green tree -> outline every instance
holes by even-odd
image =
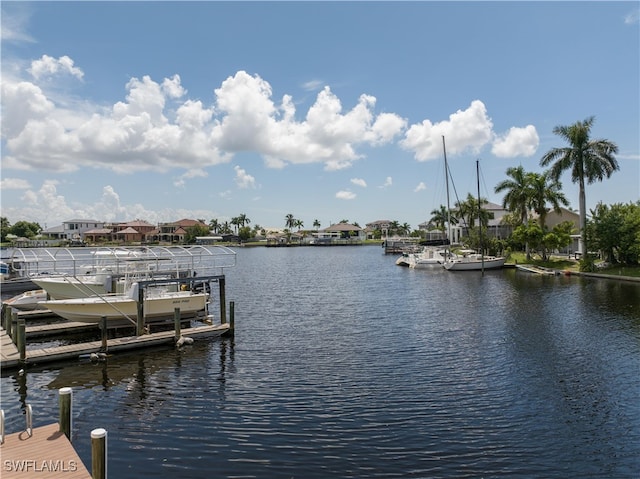
[[[502,206],[511,212],[517,215],[521,224],[527,224],[533,194],[529,175],[524,170],[522,166],[511,167],[506,170],[506,173],[509,178],[499,183],[495,188],[496,193],[507,192],[503,198]]]
[[[32,238],[36,236],[40,233],[42,229],[38,223],[29,222],[25,221],[19,221],[10,227],[10,233],[20,237]]]
[[[243,227],[251,223],[251,220],[243,213],[241,213],[237,218],[239,226],[242,227]]]
[[[613,263],[621,263],[629,265],[638,264],[640,257],[640,201],[635,203],[623,204],[619,203],[608,206],[601,202],[597,204],[595,209],[591,209],[591,218],[587,226],[589,237],[592,242],[593,248],[602,252],[606,261]]]
[[[429,221],[435,225],[438,230],[442,231],[443,235],[446,231],[446,228],[450,220],[451,225],[457,224],[458,220],[451,213],[447,211],[447,207],[444,205],[440,205],[439,209],[435,209],[431,211],[431,217]]]
[[[10,227],[11,227],[10,223],[6,217],[0,217],[0,239],[1,243],[6,241],[6,237],[10,232]]]
[[[313,227],[318,231],[321,225],[320,221],[318,219],[314,219],[313,223]]]
[[[295,227],[295,222],[296,220],[293,214],[289,213],[291,214],[287,214],[285,218],[285,226],[287,229],[291,229]]]
[[[214,233],[218,233],[220,229],[220,225],[218,220],[217,219],[213,219],[209,221],[209,226]]]
[[[543,230],[545,229],[546,217],[548,213],[551,209],[557,213],[561,213],[561,206],[568,206],[569,203],[562,191],[562,185],[558,180],[551,177],[549,171],[541,174],[531,173],[528,175],[531,188],[531,207],[538,215],[538,220],[540,225]],[[547,204],[551,204],[551,208],[547,208]]]
[[[583,121],[579,121],[569,126],[557,126],[553,129],[553,133],[558,135],[568,142],[569,146],[552,149],[543,156],[540,162],[541,166],[551,166],[550,174],[553,179],[558,180],[564,171],[570,170],[572,182],[579,184],[579,199],[580,233],[582,239],[580,252],[584,256],[588,250],[587,246],[586,223],[586,206],[585,183],[591,184],[597,180],[602,181],[605,177],[609,178],[613,172],[619,170],[619,165],[614,155],[619,151],[616,143],[603,139],[591,140],[590,131],[596,117],[592,116]]]
[[[185,244],[191,244],[195,243],[198,236],[208,236],[209,232],[209,228],[204,225],[197,224],[186,228],[185,233]]]

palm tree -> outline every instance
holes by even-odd
[[[501,181],[495,188],[495,193],[506,191],[503,201],[502,206],[519,218],[520,223],[526,226],[528,222],[529,211],[531,207],[533,192],[531,182],[531,177],[524,170],[522,166],[511,167],[506,170],[506,174],[511,178]],[[527,259],[530,259],[529,243],[525,242],[525,251]]]
[[[299,232],[304,225],[304,224],[302,220],[296,219],[294,222],[296,228],[297,226]]]
[[[562,184],[557,180],[551,178],[550,172],[545,172],[541,174],[533,173],[528,174],[532,194],[530,206],[538,215],[539,225],[543,231],[545,228],[545,221],[550,208],[547,208],[547,203],[550,203],[551,207],[556,213],[560,213],[561,206],[568,206],[569,203],[562,191]]]
[[[218,233],[220,226],[219,222],[217,219],[213,219],[209,221],[209,226],[214,233]]]
[[[587,251],[586,238],[586,209],[585,180],[589,185],[597,180],[602,181],[605,177],[609,178],[613,172],[619,170],[619,165],[614,155],[619,151],[616,144],[610,141],[602,139],[590,140],[590,131],[596,117],[592,116],[583,121],[579,121],[570,126],[557,126],[553,129],[554,133],[567,140],[570,146],[552,149],[545,154],[540,161],[541,166],[552,165],[550,172],[552,179],[558,180],[565,170],[571,170],[572,182],[579,184],[579,199],[580,233],[582,240],[580,247],[580,253],[584,256]]]
[[[511,167],[506,170],[506,173],[510,178],[499,183],[495,188],[495,193],[506,191],[503,201],[502,206],[512,213],[517,214],[522,224],[527,224],[528,220],[528,213],[531,207],[532,191],[528,175],[522,166]]]
[[[317,219],[316,218],[313,222],[313,226],[316,230],[320,230],[319,229],[321,225],[320,221]]]
[[[285,224],[286,228],[290,229],[294,227],[296,219],[294,218],[293,214],[287,214],[285,218]]]
[[[246,225],[251,223],[251,219],[247,218],[246,214],[242,213],[237,217],[238,222],[241,227],[243,227]]]
[[[449,214],[446,206],[440,204],[440,208],[432,210],[430,214],[432,215],[429,221],[434,224],[438,230],[440,230],[444,234],[447,228],[445,228],[449,221],[450,221],[452,225],[458,222],[456,218]]]

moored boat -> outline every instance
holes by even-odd
[[[452,271],[464,271],[492,269],[502,268],[506,262],[506,258],[503,257],[487,256],[473,252],[469,252],[469,249],[462,252],[462,256],[448,260],[444,264],[445,269]]]
[[[73,321],[98,324],[102,317],[106,317],[110,323],[121,321],[135,322],[138,312],[138,287],[135,283],[127,294],[104,295],[60,300],[51,300],[39,302],[43,307],[68,320]],[[175,309],[179,308],[182,316],[187,317],[204,310],[208,299],[208,294],[204,292],[182,291],[170,291],[154,288],[148,288],[145,292],[142,302],[142,309],[145,319],[164,317],[172,317]]]
[[[19,311],[32,311],[38,309],[45,309],[39,302],[47,300],[47,294],[45,290],[41,289],[37,289],[24,292],[2,302]]]

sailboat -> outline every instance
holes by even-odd
[[[506,262],[506,258],[493,256],[485,256],[483,252],[482,229],[480,226],[480,253],[470,250],[462,250],[458,257],[447,260],[444,264],[445,269],[452,271],[467,271],[471,270],[482,271],[486,269],[495,269],[502,268]],[[480,197],[479,174],[479,162],[476,160],[476,169],[478,189],[478,199],[479,219],[480,221]]]

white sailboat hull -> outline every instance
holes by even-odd
[[[502,268],[506,262],[506,258],[502,257],[496,257],[486,256],[483,261],[479,256],[480,255],[469,257],[464,257],[451,260],[444,263],[445,269],[452,271],[466,271],[488,269],[495,269]]]
[[[111,295],[109,296],[78,298],[62,300],[42,301],[41,305],[67,320],[88,323],[99,323],[102,317],[106,317],[109,322],[125,320],[129,318],[135,321],[137,314],[137,301],[126,295]],[[193,293],[189,291],[177,291],[175,292],[166,292],[156,297],[144,299],[143,309],[145,318],[171,317],[174,313],[175,308],[179,308],[182,316],[189,316],[204,310],[208,295],[204,293]]]

